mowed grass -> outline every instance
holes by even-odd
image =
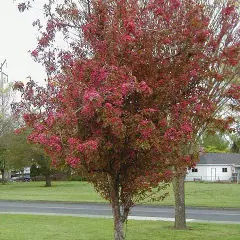
[[[64,216],[11,215],[5,214],[0,214],[0,240],[54,240],[52,239],[64,240],[68,239],[75,240],[109,240],[113,239],[113,219],[84,218]],[[173,223],[156,221],[137,221],[129,220],[127,228],[127,240],[144,240],[149,239],[154,240],[158,240],[162,239],[167,240],[200,240],[204,239],[211,240],[239,240],[240,232],[240,225],[234,224],[217,224],[193,223],[189,224],[189,230],[183,230],[181,231],[172,229]]]
[[[240,208],[240,184],[232,183],[225,183],[191,182],[185,182],[185,198],[187,206],[200,207],[226,208]],[[174,205],[174,198],[172,190],[172,185],[170,188],[169,195],[163,202],[163,204],[170,205]]]
[[[20,200],[37,201],[35,200],[42,201],[58,201],[81,202],[105,202],[100,195],[95,192],[91,184],[86,182],[70,181],[59,181],[55,182],[52,182],[52,187],[44,187],[45,182],[18,182],[8,183],[4,185],[0,185],[0,200]]]
[[[93,186],[86,182],[53,182],[52,187],[48,188],[44,187],[44,182],[19,182],[9,183],[5,185],[0,185],[0,200],[20,200],[57,201],[80,202],[105,202],[100,195],[95,192]],[[231,208],[240,208],[240,185],[228,183],[208,183],[190,182],[186,182],[186,205],[189,206],[208,207]],[[172,186],[170,185],[168,189],[169,195],[163,202],[142,202],[146,204],[169,205],[174,205]]]

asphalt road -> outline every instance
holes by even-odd
[[[0,213],[29,214],[54,215],[88,216],[91,217],[111,217],[112,215],[110,204],[79,203],[63,203],[41,202],[32,202],[10,201],[0,201]],[[187,221],[196,222],[217,222],[221,223],[225,222],[234,223],[240,223],[240,209],[236,210],[230,209],[226,210],[218,209],[194,208],[187,208],[186,213]],[[168,207],[146,206],[138,205],[132,209],[129,219],[150,220],[159,220],[174,221],[174,207]]]

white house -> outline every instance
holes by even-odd
[[[187,175],[185,179],[187,181],[195,181],[199,180],[206,181],[236,181],[240,176],[240,154],[234,153],[206,153],[200,157],[200,160],[196,167],[189,170]]]

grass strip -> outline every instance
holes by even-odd
[[[106,202],[94,191],[93,186],[86,182],[63,181],[65,182],[53,182],[53,186],[49,188],[44,187],[44,182],[19,182],[9,183],[5,185],[0,185],[0,200],[29,200],[33,201],[37,200],[46,201],[56,201],[79,202]],[[186,188],[186,205],[189,206],[207,207],[220,208],[240,208],[240,188],[238,184],[225,183],[210,183],[190,182],[186,182],[185,186]],[[149,204],[164,205],[174,205],[173,194],[171,184],[168,190],[170,195],[162,202],[154,202]]]
[[[109,240],[113,239],[113,221],[109,219],[86,218],[63,216],[22,215],[0,214],[0,240],[52,240],[54,239],[63,240],[69,239],[74,240]],[[149,239],[154,240],[200,240],[204,239],[211,240],[239,240],[240,232],[240,225],[234,224],[223,224],[189,223],[189,230],[173,230],[173,223],[158,221],[139,221],[129,220],[127,228],[127,236],[126,240],[145,240]]]

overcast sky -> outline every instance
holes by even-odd
[[[43,67],[39,64],[34,62],[31,57],[28,51],[35,49],[36,45],[36,30],[32,25],[32,23],[41,12],[37,9],[36,9],[22,13],[19,13],[16,4],[11,0],[0,0],[0,31],[1,29],[0,38],[0,63],[2,63],[6,58],[7,62],[7,67],[4,68],[4,72],[9,75],[9,80],[13,82],[16,81],[24,81],[26,77],[31,76],[35,81],[39,82],[43,82],[46,75]]]

